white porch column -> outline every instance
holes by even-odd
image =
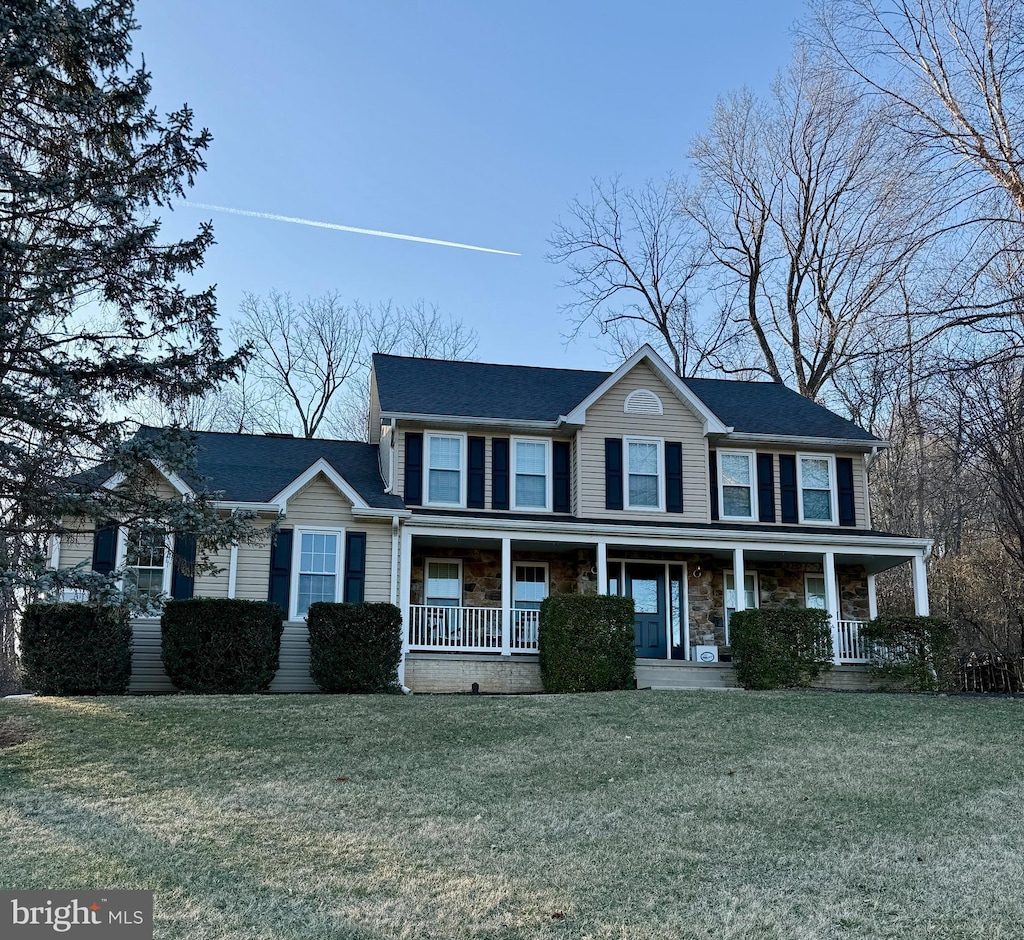
[[[913,585],[915,613],[920,616],[928,616],[930,612],[930,607],[928,594],[927,575],[924,554],[913,555]]]
[[[511,539],[505,536],[501,541],[501,600],[502,643],[501,654],[505,656],[511,655],[511,646],[512,632],[514,628],[514,616],[512,610],[512,574]]]
[[[746,610],[745,584],[745,566],[743,549],[738,547],[733,550],[733,566],[735,594],[734,605],[734,611],[738,612]]]
[[[878,616],[877,607],[877,597],[875,579],[875,575],[870,573],[867,577],[868,607],[869,619],[874,619]]]
[[[399,563],[400,571],[400,606],[403,624],[402,653],[398,671],[399,686],[405,687],[405,664],[409,649],[409,638],[411,626],[410,620],[411,610],[411,553],[412,533],[408,527],[402,527],[401,532],[401,543]]]
[[[823,568],[825,587],[826,609],[830,617],[831,625],[833,652],[833,662],[838,665],[841,661],[841,647],[839,627],[839,599],[837,595],[837,586],[835,564],[835,557],[833,552],[825,552],[823,556]]]
[[[607,542],[603,541],[597,541],[597,556],[598,584],[598,593],[603,595],[608,593],[607,552]]]
[[[227,595],[229,599],[236,598],[238,561],[238,543],[233,543],[230,548]]]

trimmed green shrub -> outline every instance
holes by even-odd
[[[861,629],[861,636],[874,645],[874,657],[870,668],[888,686],[914,691],[958,690],[960,686],[959,670],[956,656],[958,639],[954,624],[946,618],[925,616],[895,616],[883,615],[872,620]]]
[[[362,603],[352,604],[317,602],[310,606],[307,618],[310,650],[310,675],[325,693],[376,693],[396,690],[398,683],[398,669],[402,652],[401,611],[390,603]]]
[[[76,603],[30,604],[23,613],[20,637],[24,686],[45,695],[125,694],[131,675],[131,629],[125,608]]]
[[[770,609],[753,609],[732,613],[729,625],[734,668],[738,682],[745,689],[761,690],[805,686],[833,666],[830,618],[825,610],[783,607]]]
[[[546,692],[587,692],[635,689],[634,606],[632,599],[607,595],[587,594],[554,594],[545,599],[541,605],[539,619],[539,664],[543,686]]]
[[[280,607],[273,602],[232,599],[195,598],[187,600],[173,600],[166,603],[161,618],[162,658],[167,676],[182,691],[204,694],[262,692],[270,686],[278,667],[283,618]]]

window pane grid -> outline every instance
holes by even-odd
[[[308,613],[310,605],[317,602],[334,602],[337,595],[337,564],[338,536],[330,533],[302,533],[300,541],[300,554],[297,605],[297,615],[302,616]]]
[[[723,517],[751,518],[753,514],[753,502],[752,463],[751,456],[747,454],[735,454],[721,453],[720,459],[722,494],[721,513]]]
[[[801,458],[802,506],[804,519],[819,521],[832,521],[831,477],[829,461],[822,458]]]

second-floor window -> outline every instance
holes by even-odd
[[[540,440],[513,439],[514,508],[549,509],[549,442]]]
[[[661,455],[662,443],[659,439],[634,439],[626,438],[624,442],[626,446],[627,494],[626,509],[663,510],[662,495],[664,491],[661,481],[662,459]]]
[[[427,434],[426,439],[426,500],[427,504],[460,506],[464,504],[464,474],[463,470],[464,438],[459,435]]]
[[[752,452],[719,450],[720,516],[724,519],[740,519],[749,520],[755,518],[754,489],[754,456]]]
[[[800,456],[798,462],[801,521],[808,522],[828,523],[834,521],[833,496],[835,489],[833,482],[833,464],[831,458],[826,456]]]

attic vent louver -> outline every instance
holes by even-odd
[[[664,411],[662,402],[658,395],[648,389],[636,389],[627,396],[624,403],[624,412],[628,414],[651,415],[662,415]]]

